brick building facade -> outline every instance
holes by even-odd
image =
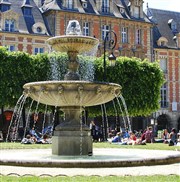
[[[159,15],[155,10],[148,8],[146,15],[143,11],[143,0],[16,0],[0,0],[0,45],[8,47],[10,51],[23,51],[32,54],[42,53],[50,50],[46,42],[47,39],[52,36],[64,35],[69,20],[75,19],[79,21],[84,35],[93,36],[99,39],[100,43],[98,51],[98,55],[103,54],[103,41],[107,32],[113,30],[117,35],[117,44],[115,50],[121,56],[126,56],[130,57],[135,56],[143,59],[146,58],[150,61],[159,60],[166,77],[167,83],[161,88],[161,109],[153,114],[159,128],[172,127],[180,128],[179,109],[180,111],[179,98],[179,66],[180,52],[179,48],[180,40],[180,35],[178,31],[180,29],[178,20],[174,17],[172,17],[173,13],[167,13],[166,27],[163,28],[168,32],[161,32],[163,24],[162,18],[162,14]],[[168,31],[170,26],[175,27],[176,25],[177,32]],[[170,40],[167,33],[172,34]],[[180,13],[175,13],[177,18],[180,14]],[[140,125],[144,127],[148,123]]]

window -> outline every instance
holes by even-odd
[[[121,32],[122,39],[122,43],[127,43],[128,41],[128,28],[126,27],[122,27]]]
[[[168,106],[167,101],[167,84],[165,83],[161,88],[161,107],[164,108]]]
[[[162,70],[162,71],[166,73],[167,71],[167,60],[166,59],[162,59],[161,61],[160,59],[160,67]]]
[[[88,36],[90,35],[89,29],[90,31],[89,27],[89,23],[88,22],[84,22],[83,25],[83,35]]]
[[[44,48],[37,48],[37,46],[34,50],[34,54],[43,53],[44,53]]]
[[[136,44],[141,44],[141,31],[142,30],[138,29],[136,31]]]
[[[175,31],[176,29],[177,31],[177,24],[174,20],[171,24],[171,29]]]
[[[36,29],[38,33],[41,33],[42,32],[42,28],[41,27],[37,27],[37,29]]]
[[[5,48],[6,46],[7,50],[12,52],[15,51],[15,45],[6,45]]]
[[[10,5],[2,4],[1,5],[1,11],[4,12],[10,9]]]
[[[32,15],[32,11],[30,7],[24,7],[23,10],[23,14],[26,16],[31,16]]]
[[[67,2],[66,7],[69,9],[73,9],[73,0],[67,0],[66,4]]]
[[[83,8],[87,8],[87,1],[85,0],[83,0],[82,3]]]
[[[7,19],[5,21],[5,31],[11,32],[15,31],[15,20],[11,20]]]
[[[102,3],[102,12],[105,13],[109,13],[110,9],[110,4],[109,0],[103,0]]]
[[[102,30],[102,40],[105,40],[105,37],[107,41],[111,39],[110,38],[109,33],[107,37],[106,36],[107,32],[111,31],[110,30],[110,26],[106,25],[103,25]]]

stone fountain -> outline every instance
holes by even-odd
[[[79,65],[78,59],[78,55],[92,50],[97,47],[99,43],[98,39],[91,37],[82,35],[79,23],[75,19],[69,22],[66,32],[66,35],[53,37],[47,40],[47,43],[52,46],[55,51],[63,52],[67,52],[68,58],[69,58],[68,65],[68,72],[65,76],[63,81],[47,81],[27,83],[23,87],[25,91],[32,99],[37,101],[41,103],[53,106],[59,106],[65,115],[65,120],[56,127],[52,139],[52,154],[57,155],[92,155],[93,152],[92,147],[92,139],[89,127],[81,123],[80,117],[85,107],[99,105],[110,101],[120,94],[121,86],[117,84],[111,83],[94,82],[86,81],[81,81],[78,73],[77,73]]]

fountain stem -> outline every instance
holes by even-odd
[[[67,52],[69,60],[68,63],[68,73],[65,75],[64,80],[80,80],[80,77],[78,73],[77,72],[79,67],[78,56],[77,57],[78,53],[77,51],[69,51]]]

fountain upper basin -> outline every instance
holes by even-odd
[[[54,50],[61,52],[78,52],[79,54],[82,53],[90,51],[97,45],[99,44],[99,40],[93,37],[80,35],[65,35],[63,36],[58,36],[50,38],[47,41],[48,44],[51,45]]]
[[[64,106],[90,106],[99,105],[108,102],[112,100],[121,93],[121,86],[117,84],[111,83],[96,82],[84,81],[44,81],[40,82],[33,82],[25,84],[23,87],[25,91],[28,95],[30,97],[34,100],[38,101],[41,103],[49,105]]]

